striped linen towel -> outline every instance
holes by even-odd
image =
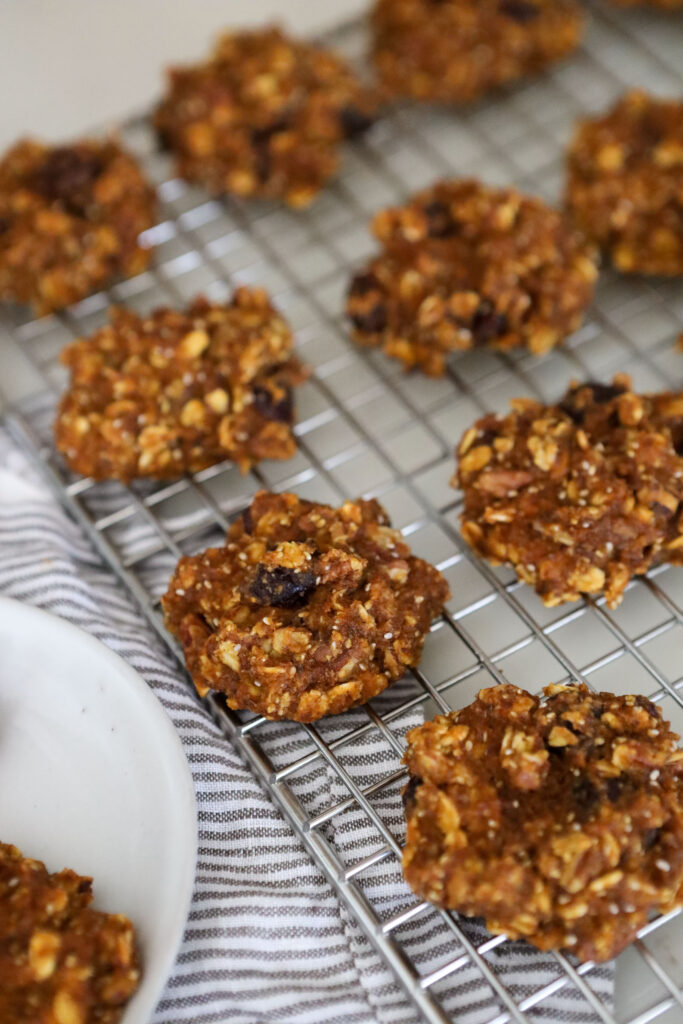
[[[0,429],[0,592],[67,618],[114,649],[146,679],[178,729],[193,775],[198,805],[199,849],[195,890],[184,939],[171,976],[153,1019],[154,1024],[350,1024],[417,1024],[419,1017],[391,973],[306,853],[293,831],[248,771],[191,690],[183,674],[113,576]],[[435,985],[443,1007],[461,1024],[481,1024],[503,1015],[504,1008],[477,967],[468,959],[435,909],[412,918],[396,934],[406,952],[425,974],[462,952],[463,965]],[[573,984],[552,985],[565,974],[555,959],[522,943],[503,943],[486,953],[486,962],[518,1003],[547,985],[551,993],[528,1012],[529,1020],[590,1024],[600,1018]],[[362,810],[354,805],[321,827],[346,864],[355,863],[377,850],[384,841]],[[397,754],[374,728],[344,747],[343,764],[356,783],[365,787],[397,770]],[[401,878],[396,858],[388,855],[360,875],[363,892],[384,920],[415,903]],[[349,796],[339,777],[318,758],[296,775],[296,794],[311,815],[317,814]],[[261,742],[275,765],[289,762],[312,749],[304,731],[291,723],[275,723],[259,730]],[[399,781],[372,799],[382,819],[400,842],[404,833]],[[590,971],[590,987],[607,1009],[612,1005],[613,968],[608,965]],[[322,723],[328,743],[346,732],[360,710]],[[400,734],[422,720],[414,708],[392,724]],[[162,591],[171,567],[162,558],[155,566],[153,586]],[[469,940],[479,945],[487,938],[480,924],[465,922]],[[396,684],[382,698],[395,701],[405,684]]]

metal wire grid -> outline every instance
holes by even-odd
[[[481,686],[508,679],[535,691],[550,680],[583,679],[593,687],[643,693],[663,704],[666,717],[683,726],[683,681],[679,664],[683,627],[683,572],[664,566],[629,586],[624,603],[615,613],[598,600],[550,610],[508,573],[477,561],[458,533],[459,496],[448,487],[453,445],[463,428],[484,411],[504,408],[509,397],[529,393],[551,401],[573,376],[585,379],[627,369],[641,388],[661,388],[682,377],[671,343],[683,326],[683,293],[674,283],[626,281],[605,273],[590,320],[562,349],[538,361],[525,354],[467,353],[454,358],[444,381],[404,375],[380,354],[353,349],[340,314],[349,273],[373,250],[366,227],[370,213],[440,176],[475,174],[492,183],[511,182],[556,201],[561,178],[562,150],[576,115],[604,107],[630,82],[668,93],[680,92],[681,29],[652,16],[595,9],[586,44],[576,58],[534,83],[459,115],[406,108],[390,112],[365,140],[350,148],[343,173],[308,212],[294,214],[269,205],[214,201],[170,176],[167,160],[156,152],[144,118],[129,122],[120,134],[158,183],[164,218],[149,234],[157,246],[155,268],[57,316],[33,322],[8,313],[3,321],[41,378],[37,396],[10,407],[5,420],[16,439],[37,458],[50,484],[146,614],[164,642],[179,653],[164,629],[149,566],[201,548],[243,508],[259,485],[333,503],[361,492],[383,500],[416,552],[440,565],[455,595],[430,633],[410,696],[392,705],[390,693],[349,716],[349,730],[330,741],[324,724],[298,728],[308,747],[291,760],[274,763],[266,749],[270,722],[231,712],[214,696],[206,702],[217,722],[253,769],[422,1014],[430,1022],[453,1020],[444,1008],[439,988],[466,965],[476,964],[500,1006],[488,1024],[529,1020],[527,1014],[564,986],[574,986],[602,1022],[633,1024],[683,1020],[683,963],[671,953],[683,932],[676,911],[649,923],[618,966],[616,1009],[606,1008],[591,987],[592,963],[577,966],[559,953],[555,980],[516,1000],[495,972],[495,950],[505,941],[501,936],[473,944],[454,916],[407,897],[405,908],[387,919],[364,892],[364,877],[374,866],[400,857],[400,844],[373,802],[378,793],[403,784],[403,737],[395,725],[407,708],[447,709],[465,704]],[[200,290],[220,299],[237,283],[262,283],[297,330],[301,354],[317,371],[299,397],[298,454],[288,463],[264,464],[244,478],[228,463],[170,484],[125,487],[73,478],[53,454],[49,434],[52,409],[64,380],[55,358],[63,342],[102,323],[110,300],[145,310],[161,302],[183,302]],[[344,766],[344,747],[370,730],[377,730],[397,757],[395,771],[363,790]],[[423,973],[406,952],[401,930],[426,913],[436,915],[451,937],[451,949],[438,966]],[[377,848],[369,858],[348,865],[326,829],[354,808],[361,808],[377,831]],[[297,778],[321,762],[329,766],[348,794],[312,815],[297,794]],[[363,46],[361,27],[351,24],[325,40],[355,58]],[[637,992],[628,981],[633,969],[642,980],[647,970]]]

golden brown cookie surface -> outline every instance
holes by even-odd
[[[627,377],[617,377],[611,385],[592,383],[573,386],[559,405],[549,406],[523,398],[512,403],[513,411],[505,417],[487,415],[466,431],[458,447],[459,467],[453,482],[465,492],[461,532],[472,548],[495,564],[510,563],[522,580],[533,585],[546,605],[579,599],[582,594],[604,594],[610,607],[617,605],[631,576],[643,573],[657,561],[681,561],[683,554],[683,393],[636,396]]]
[[[664,912],[683,902],[683,755],[659,708],[644,698],[591,692],[584,686],[549,686],[543,701],[508,683],[481,692],[476,700],[463,710],[439,717],[409,732],[405,759],[412,778],[404,794],[408,829],[402,864],[408,884],[421,897],[469,916],[484,917],[490,931],[525,940],[542,949],[568,949],[581,960],[607,960],[621,952],[654,910]]]
[[[91,879],[81,877],[68,869],[51,875],[41,862],[26,858],[14,847],[0,842],[0,1020],[5,1024],[116,1024],[139,984],[140,971],[133,927],[127,917],[95,911],[88,906],[92,899]]]
[[[605,115],[580,122],[568,153],[568,183],[566,197],[569,210],[579,227],[608,253],[617,269],[627,272],[660,275],[683,275],[683,101],[660,99],[635,91],[627,94]]]
[[[279,198],[296,207],[308,204],[329,178],[337,172],[339,143],[369,126],[376,115],[377,103],[374,93],[360,84],[345,61],[330,52],[307,43],[290,39],[276,27],[260,30],[229,33],[219,39],[208,61],[192,67],[171,69],[169,91],[157,111],[154,122],[163,142],[174,152],[181,176],[204,185],[214,194],[231,193],[248,197]]]
[[[348,299],[348,314],[358,343],[378,346],[409,368],[415,366],[433,376],[443,375],[449,352],[485,345],[501,348],[525,347],[541,355],[579,326],[593,293],[597,270],[595,251],[561,214],[540,201],[511,189],[492,188],[471,180],[441,182],[417,195],[404,206],[382,211],[374,217],[373,230],[383,249],[351,282]]]
[[[292,494],[258,493],[249,509],[230,528],[225,546],[180,560],[163,603],[167,626],[181,641],[190,673],[201,695],[212,689],[224,692],[230,707],[255,711],[269,718],[311,721],[368,701],[419,661],[425,635],[449,594],[446,582],[436,569],[413,555],[376,501],[347,502],[338,509],[301,500]]]
[[[138,236],[156,222],[156,201],[153,189],[146,183],[134,160],[112,141],[85,140],[70,146],[50,147],[28,140],[17,143],[0,162],[0,300],[31,304],[39,316],[79,301],[120,275],[131,276],[146,269],[151,253],[140,245]]]
[[[89,338],[78,340],[63,351],[61,360],[71,371],[71,383],[60,404],[55,429],[56,444],[73,470],[96,479],[116,478],[124,481],[144,476],[171,478],[232,458],[244,471],[262,458],[287,459],[297,450],[291,428],[294,416],[293,387],[307,375],[292,353],[293,335],[262,290],[238,288],[230,304],[218,305],[197,298],[185,312],[164,308],[144,318],[122,308],[113,309],[110,323]]]
[[[571,0],[376,0],[372,16],[373,46],[372,56],[383,88],[388,95],[451,104],[470,102],[487,92],[520,78],[536,74],[577,47],[583,31],[583,17],[579,6]]]

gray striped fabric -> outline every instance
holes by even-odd
[[[199,850],[195,891],[184,940],[174,970],[153,1019],[156,1024],[231,1022],[246,1024],[365,1024],[412,1024],[419,1019],[389,971],[302,848],[299,841],[198,702],[178,668],[75,525],[49,495],[0,430],[0,592],[63,616],[100,639],[134,666],[149,683],[179,731],[194,778],[198,802]],[[556,960],[521,943],[505,943],[488,952],[486,961],[517,1002],[564,975]],[[435,990],[446,1009],[462,1024],[481,1024],[496,1017],[503,1007],[476,966],[465,958],[461,968],[437,984]],[[436,910],[418,915],[400,929],[396,936],[422,973],[434,970],[459,952],[453,933]],[[384,840],[356,805],[321,826],[345,863],[354,863],[378,849]],[[365,787],[396,770],[397,756],[376,729],[343,748],[342,764],[354,780]],[[381,918],[389,918],[414,902],[401,878],[396,858],[389,855],[358,877],[363,891]],[[295,777],[295,793],[311,814],[317,814],[349,796],[338,776],[317,759]],[[577,988],[567,984],[528,1011],[529,1019],[587,1023],[599,1019]],[[312,747],[301,729],[286,723],[259,729],[259,738],[275,765],[287,763]],[[400,839],[403,825],[398,783],[380,790],[373,802],[386,826]],[[606,965],[589,973],[590,987],[607,1007],[612,1004],[613,968]],[[321,731],[328,742],[348,729],[354,713],[321,723]],[[162,590],[170,568],[162,557],[154,566],[151,587]],[[487,937],[481,926],[467,922],[468,937],[479,945]],[[420,720],[415,710],[394,724],[400,734]],[[394,703],[404,684],[397,684],[383,699]]]

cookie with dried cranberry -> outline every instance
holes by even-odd
[[[384,210],[375,216],[372,229],[383,250],[351,281],[347,308],[357,343],[379,347],[409,368],[416,367],[435,377],[445,373],[448,353],[484,345],[504,349],[526,347],[536,355],[546,352],[579,326],[592,297],[597,273],[596,252],[562,215],[541,201],[510,188],[492,188],[473,180],[444,181],[418,194],[402,207]]]
[[[138,237],[156,222],[156,198],[134,160],[113,141],[84,140],[69,146],[50,147],[27,139],[13,146],[0,162],[0,301],[30,304],[39,316],[69,305],[110,284],[116,277],[137,275],[147,267],[151,253]]]
[[[559,404],[547,406],[530,399],[514,400],[510,415],[486,415],[466,431],[457,449],[458,471],[452,482],[463,490],[462,535],[478,554],[495,564],[511,564],[522,581],[533,585],[545,604],[552,606],[587,595],[604,595],[610,607],[617,606],[630,579],[660,561],[681,561],[683,551],[683,392],[639,396],[631,390],[629,377],[617,376],[610,386],[598,383],[574,384]]]
[[[566,196],[569,211],[580,228],[606,252],[619,270],[629,273],[677,276],[683,275],[683,101],[657,98],[638,91],[627,93],[606,115],[580,122],[568,153],[568,182]]]
[[[296,495],[259,492],[246,512],[230,527],[225,546],[181,559],[162,602],[168,629],[181,641],[189,671],[201,696],[212,690],[225,693],[229,707],[259,712],[268,718],[309,722],[369,701],[419,662],[425,636],[448,596],[447,583],[434,567],[414,556],[377,501],[347,501],[340,509],[299,499]]]
[[[383,89],[389,96],[449,104],[460,104],[474,101],[484,94],[522,78],[537,74],[575,49],[583,33],[584,19],[580,6],[572,0],[376,0],[372,15],[372,57]]]
[[[98,480],[111,478],[127,481],[141,477],[172,478],[231,459],[244,471],[262,459],[288,459],[297,450],[292,430],[294,415],[293,388],[308,376],[292,352],[293,338],[289,326],[272,306],[264,290],[239,288],[229,304],[213,304],[199,297],[184,312],[163,307],[144,317],[123,308],[112,309],[109,324],[87,338],[79,339],[64,350],[60,359],[71,371],[71,382],[61,401],[55,425],[55,443],[72,470]]]
[[[42,862],[24,857],[16,847],[0,842],[0,1020],[5,1024],[117,1024],[140,982],[140,967],[133,926],[126,916],[95,911],[89,906],[92,900],[91,879],[82,877],[70,870],[50,874]]]
[[[654,911],[664,912],[683,904],[683,752],[658,707],[643,697],[590,692],[585,685],[546,687],[543,700],[505,683],[482,691],[470,706],[435,719],[409,732],[405,759],[412,777],[405,793],[407,833],[402,866],[409,885],[422,898],[469,916],[484,917],[490,932],[524,939],[543,950],[566,949],[583,961],[612,959],[632,940]]]
[[[292,206],[305,206],[337,171],[342,141],[368,128],[377,114],[377,98],[372,90],[362,85],[342,58],[322,48],[287,37],[280,29],[272,27],[258,30],[227,33],[220,38],[206,63],[171,69],[168,92],[155,114],[155,125],[163,144],[174,152],[180,176],[203,185],[214,194],[232,193],[240,196],[282,199]]]

